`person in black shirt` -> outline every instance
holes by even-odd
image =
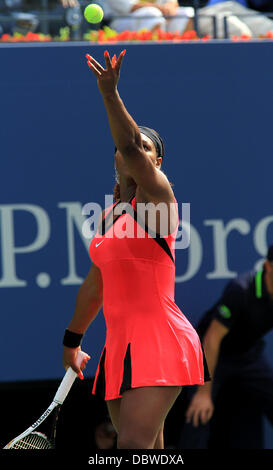
[[[273,425],[273,369],[266,359],[264,353],[265,344],[263,336],[273,328],[273,244],[268,249],[267,257],[261,271],[246,273],[228,283],[220,299],[201,319],[197,328],[204,348],[209,370],[212,380],[201,387],[187,389],[189,403],[185,415],[185,421],[180,438],[179,447],[186,449],[208,448],[210,436],[210,422],[213,415],[216,399],[221,389],[230,383],[236,386],[243,384],[248,394],[255,397],[261,411]]]

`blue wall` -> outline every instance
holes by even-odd
[[[87,248],[90,242],[81,235],[82,216],[81,207],[88,202],[96,202],[104,208],[104,194],[111,194],[114,183],[113,146],[104,109],[94,76],[85,64],[85,53],[89,53],[102,62],[105,45],[71,44],[1,45],[0,104],[1,125],[0,130],[1,178],[0,197],[0,241],[1,351],[2,362],[0,381],[56,378],[63,374],[61,361],[63,332],[73,313],[77,291],[90,266]],[[273,241],[272,156],[273,80],[273,42],[233,43],[216,42],[203,44],[128,44],[119,86],[120,93],[136,122],[158,129],[167,143],[164,170],[173,183],[182,216],[182,203],[189,203],[192,227],[190,248],[177,251],[176,302],[194,325],[202,313],[216,300],[228,279],[261,263],[268,243]],[[87,334],[83,346],[92,356],[87,373],[94,374],[104,339],[104,321],[101,312]],[[270,332],[267,337],[267,352],[270,359],[273,351],[273,337]],[[125,45],[107,46],[110,53],[118,53]],[[230,232],[226,238],[223,234],[225,230]]]

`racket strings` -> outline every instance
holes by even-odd
[[[39,449],[53,449],[53,446],[44,434],[36,432],[33,432],[20,440],[13,445],[12,448],[15,449],[34,449],[32,450]]]

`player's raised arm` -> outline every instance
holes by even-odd
[[[137,124],[127,110],[117,90],[117,86],[120,75],[120,71],[125,52],[121,52],[117,59],[115,55],[111,60],[109,53],[105,50],[105,68],[89,55],[87,55],[88,65],[97,78],[98,86],[102,96],[107,114],[111,132],[115,145],[121,154],[131,175],[138,186],[142,188],[146,195],[148,200],[171,202],[173,201],[173,194],[170,183],[164,173],[155,166],[146,153],[150,151],[146,146],[147,142],[143,143],[140,131]]]

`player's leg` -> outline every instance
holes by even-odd
[[[164,422],[160,429],[156,438],[154,446],[154,449],[164,449]]]
[[[114,399],[116,400],[112,400],[106,401],[107,406],[110,418],[113,425],[118,435],[118,430],[119,418],[121,399]],[[154,449],[164,449],[164,422],[163,424],[159,431],[155,442]]]
[[[163,446],[162,432],[162,428],[167,415],[181,391],[182,387],[178,386],[166,386],[156,387],[141,387],[132,389],[124,392],[121,402],[119,418],[119,432],[117,444],[118,448],[131,449],[143,448],[144,449],[153,449],[155,445],[159,445]]]

